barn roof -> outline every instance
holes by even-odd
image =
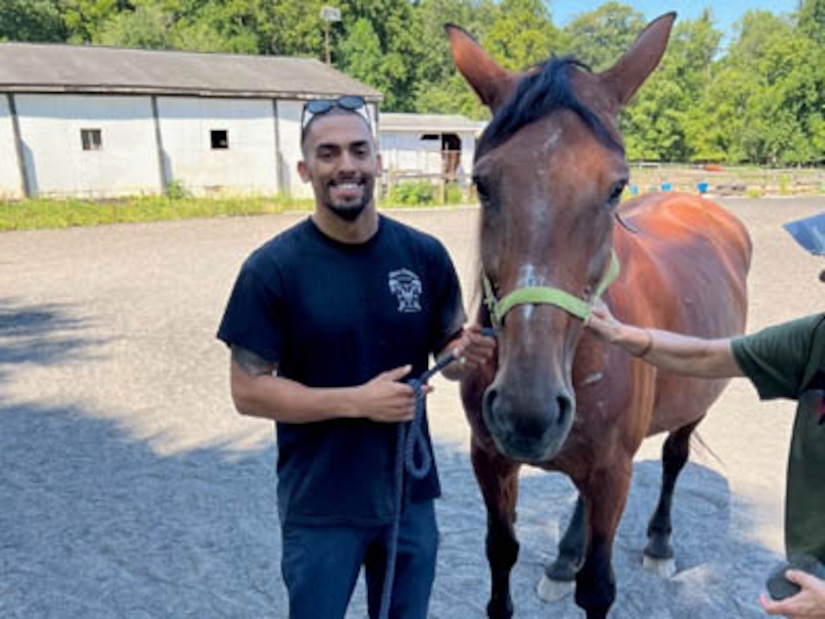
[[[132,94],[162,94],[200,96],[291,98],[303,99],[317,97],[356,94],[376,103],[382,99],[381,93],[315,59],[291,57],[148,50],[110,47],[0,42],[0,91]]]
[[[471,120],[461,115],[418,114],[408,113],[381,113],[380,120],[380,128],[382,132],[391,131],[397,132],[468,133],[479,133],[487,123]]]

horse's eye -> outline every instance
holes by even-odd
[[[618,204],[625,189],[627,184],[627,180],[621,180],[613,185],[608,200],[608,205],[612,207]]]

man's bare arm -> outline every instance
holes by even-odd
[[[231,393],[236,408],[241,414],[290,423],[305,423],[337,418],[365,417],[380,422],[395,422],[411,420],[414,412],[415,400],[412,387],[399,381],[410,372],[409,366],[394,369],[380,374],[363,385],[339,388],[311,388],[289,379],[275,375],[277,365],[244,348],[232,346],[230,373]]]

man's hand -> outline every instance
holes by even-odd
[[[783,600],[777,601],[771,599],[765,595],[760,595],[759,601],[764,610],[770,615],[782,615],[792,619],[825,619],[825,581],[805,572],[798,570],[788,570],[785,574],[786,579],[800,586],[800,592]]]
[[[409,375],[412,365],[407,365],[383,372],[363,385],[359,389],[359,397],[361,401],[359,405],[360,416],[377,422],[390,423],[409,421],[413,419],[415,411],[415,394],[412,386],[400,381]],[[430,391],[430,387],[424,386],[425,394]]]
[[[488,335],[484,335],[481,326],[474,324],[464,328],[461,335],[450,342],[445,348],[442,354],[452,354],[457,360],[444,368],[443,375],[450,380],[459,380],[469,373],[485,364],[496,355],[496,339]]]

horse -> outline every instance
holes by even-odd
[[[480,204],[479,262],[485,302],[479,304],[477,321],[496,330],[497,356],[461,381],[461,398],[471,430],[471,461],[487,512],[486,553],[492,578],[487,612],[490,619],[509,619],[513,612],[509,578],[520,548],[514,530],[520,466],[527,465],[567,474],[579,492],[575,511],[559,543],[557,558],[547,567],[538,592],[544,599],[555,594],[555,585],[575,589],[575,601],[589,619],[605,619],[615,599],[616,587],[611,561],[612,545],[631,482],[633,457],[645,437],[668,432],[662,448],[662,482],[659,500],[648,526],[645,564],[668,574],[674,573],[670,510],[676,480],[687,459],[693,431],[725,387],[727,381],[687,379],[659,371],[617,347],[602,342],[584,328],[584,320],[599,296],[617,317],[633,324],[711,338],[743,333],[747,310],[746,280],[751,258],[751,241],[743,224],[715,203],[694,194],[662,192],[622,201],[630,176],[616,116],[661,61],[676,15],[670,12],[651,22],[612,67],[597,74],[571,57],[555,58],[519,74],[501,68],[467,32],[452,24],[445,25],[456,68],[493,115],[477,145],[473,176]]]

